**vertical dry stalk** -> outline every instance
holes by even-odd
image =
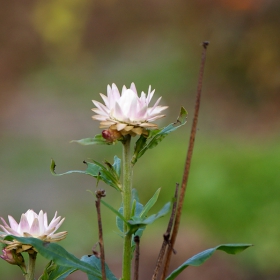
[[[140,251],[140,238],[137,234],[134,238],[134,241],[136,245],[135,250],[135,255],[134,272],[134,280],[138,280],[139,276],[139,267]]]
[[[178,191],[179,185],[177,182],[176,186],[172,211],[169,221],[167,229],[163,236],[163,241],[162,245],[158,258],[157,263],[155,268],[154,273],[152,277],[152,280],[156,280],[157,278],[158,273],[162,264],[166,248],[170,241],[169,242],[170,235],[172,228],[176,212],[177,205]]]
[[[97,200],[95,202],[96,207],[97,211],[98,225],[99,236],[99,240],[100,254],[101,264],[102,280],[106,280],[105,261],[105,256],[103,238],[103,233],[102,226],[101,213],[100,204],[101,198],[106,196],[106,194],[104,190],[97,190],[96,193]]]
[[[202,44],[203,48],[201,62],[200,66],[198,83],[196,101],[194,115],[191,132],[188,150],[185,165],[182,181],[181,188],[176,216],[174,225],[170,242],[165,260],[163,273],[161,279],[165,279],[168,271],[172,253],[176,238],[178,233],[183,204],[187,185],[188,177],[190,169],[191,160],[194,147],[195,138],[197,127],[198,117],[200,104],[200,100],[202,87],[202,82],[205,63],[206,57],[206,50],[209,43],[204,41]]]

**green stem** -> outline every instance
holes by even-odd
[[[122,199],[123,205],[123,214],[127,222],[130,218],[131,214],[131,204],[132,182],[132,169],[130,152],[130,148],[131,136],[127,135],[125,140],[123,143],[123,195]],[[131,274],[131,254],[132,256],[131,241],[132,235],[127,233],[129,228],[124,223],[124,233],[126,233],[124,240],[123,255],[123,263],[122,280],[130,280]]]
[[[27,272],[25,275],[25,280],[34,280],[35,278],[34,279],[35,270],[35,266],[37,254],[36,252],[32,252],[34,253],[29,253],[29,258]]]

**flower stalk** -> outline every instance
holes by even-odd
[[[126,221],[130,220],[131,212],[131,208],[132,186],[132,166],[131,161],[130,150],[131,136],[127,134],[123,142],[123,191],[122,195],[123,209],[123,214]],[[125,235],[123,249],[123,269],[122,274],[123,280],[130,280],[131,274],[131,259],[132,251],[131,244],[132,234],[128,232],[128,227],[124,222],[124,226],[123,230]]]
[[[34,279],[35,271],[35,266],[37,254],[38,253],[32,250],[32,252],[27,253],[29,254],[29,258],[27,272],[25,275],[25,280],[34,280],[35,278]]]

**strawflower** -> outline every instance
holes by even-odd
[[[161,97],[157,100],[153,106],[149,108],[149,104],[154,94],[155,90],[151,91],[151,86],[149,87],[147,96],[143,91],[139,97],[134,83],[133,82],[128,90],[124,85],[121,94],[115,84],[109,85],[107,87],[107,96],[101,93],[99,93],[105,104],[105,105],[97,101],[92,100],[96,108],[91,109],[97,114],[92,117],[95,120],[100,121],[100,128],[107,128],[110,135],[113,135],[112,131],[117,131],[122,136],[129,134],[133,136],[142,134],[147,135],[148,133],[147,129],[156,129],[157,125],[152,122],[165,116],[162,113],[168,106],[158,106],[161,99]]]
[[[67,234],[66,231],[55,233],[56,230],[60,227],[63,222],[65,218],[57,217],[57,212],[52,220],[48,226],[47,213],[43,213],[42,209],[38,214],[32,210],[28,210],[26,213],[22,214],[21,218],[18,224],[12,216],[8,216],[9,221],[10,225],[1,217],[3,225],[0,226],[6,234],[0,234],[1,239],[2,238],[1,242],[8,245],[4,248],[7,250],[11,250],[15,249],[17,253],[30,250],[36,250],[30,245],[23,244],[16,240],[10,241],[2,239],[8,235],[12,235],[20,237],[33,237],[48,242],[56,242],[61,240],[65,238]]]

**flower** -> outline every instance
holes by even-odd
[[[1,258],[9,263],[13,265],[24,266],[24,260],[23,256],[19,253],[16,253],[15,250],[12,250],[10,251],[5,248],[2,251],[3,255],[0,256],[0,258]]]
[[[55,233],[55,232],[61,225],[66,218],[57,217],[57,212],[52,220],[48,226],[47,213],[43,213],[42,209],[37,215],[33,210],[29,210],[24,214],[22,214],[19,225],[12,216],[8,216],[9,221],[10,225],[1,217],[3,225],[0,226],[6,234],[0,234],[0,237],[4,238],[4,237],[8,235],[12,235],[20,237],[32,237],[40,239],[47,242],[54,242],[59,241],[65,238],[67,234],[66,231]],[[4,249],[9,250],[16,249],[16,253],[20,253],[22,251],[26,251],[32,249],[34,250],[31,245],[22,244],[22,243],[16,240],[11,241],[5,240],[0,241],[8,245]]]
[[[100,95],[106,105],[92,99],[92,101],[97,108],[91,109],[97,114],[92,117],[95,120],[100,121],[100,128],[109,128],[109,130],[115,130],[121,133],[122,136],[129,134],[133,136],[143,134],[147,135],[148,133],[147,129],[154,129],[158,126],[152,122],[165,116],[161,112],[167,108],[167,106],[158,106],[161,99],[161,96],[152,107],[148,107],[149,104],[154,94],[155,90],[151,91],[151,85],[149,87],[147,96],[143,91],[140,97],[138,97],[136,88],[133,82],[128,90],[124,85],[121,94],[115,84],[109,85],[107,87],[107,96],[101,93]]]

